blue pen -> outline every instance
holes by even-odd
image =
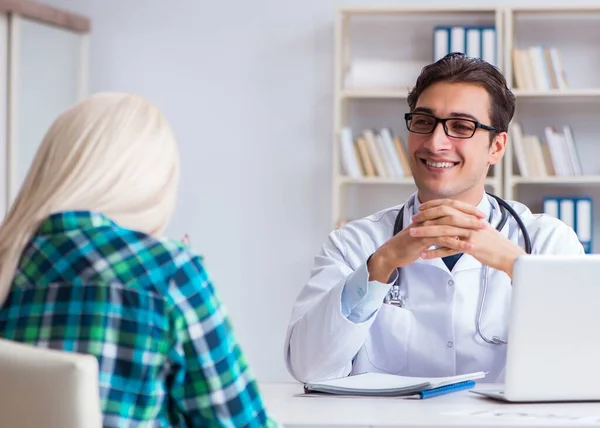
[[[468,381],[459,382],[457,383],[422,391],[418,392],[419,398],[424,399],[459,391],[473,388],[477,382],[470,380]]]

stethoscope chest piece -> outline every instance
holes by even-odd
[[[399,283],[394,283],[385,298],[384,303],[403,308],[405,307],[406,300],[405,296],[401,293]]]

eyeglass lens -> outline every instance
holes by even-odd
[[[476,124],[472,121],[465,119],[447,119],[445,122],[445,130],[448,135],[452,137],[463,138],[472,136],[476,129]],[[430,115],[413,114],[408,123],[409,131],[417,133],[428,134],[432,132],[437,124],[436,119]]]

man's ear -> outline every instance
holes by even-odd
[[[505,152],[507,141],[507,132],[501,132],[497,133],[490,145],[489,150],[489,164],[494,165],[498,163],[502,158]]]

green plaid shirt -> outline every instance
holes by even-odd
[[[120,227],[102,214],[79,211],[54,214],[44,221],[24,251],[8,297],[0,311],[0,337],[39,346],[91,354],[98,357],[101,406],[104,414],[104,427],[139,427],[274,426],[263,406],[256,383],[244,356],[233,335],[230,323],[198,256],[178,242],[158,239],[139,232]]]

